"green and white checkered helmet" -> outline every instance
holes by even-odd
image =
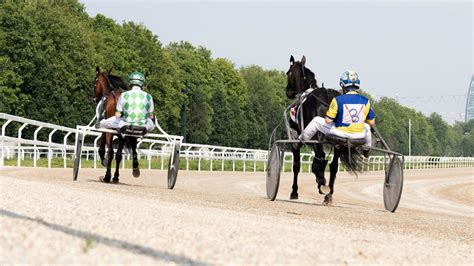
[[[128,81],[129,85],[137,85],[141,87],[142,87],[145,81],[145,75],[140,72],[136,71],[132,73],[128,76]]]

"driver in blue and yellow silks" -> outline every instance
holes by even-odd
[[[370,128],[375,125],[375,114],[372,109],[370,100],[364,96],[358,94],[358,90],[360,86],[360,81],[356,72],[352,70],[348,70],[341,75],[340,80],[340,85],[343,90],[343,94],[334,98],[331,102],[325,118],[319,117],[315,117],[307,126],[299,137],[302,142],[310,140],[318,131],[326,135],[328,134],[353,139],[365,138],[366,142],[364,146],[371,147],[371,132]]]

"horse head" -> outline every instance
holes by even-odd
[[[94,82],[94,95],[91,101],[95,104],[99,103],[102,97],[106,95],[110,92],[111,88],[111,84],[109,78],[110,73],[111,75],[112,68],[111,68],[106,72],[101,72],[101,71],[98,65],[96,68],[96,76]]]
[[[317,88],[317,82],[314,74],[312,71],[305,67],[306,59],[304,55],[300,61],[295,61],[292,55],[290,58],[290,67],[287,73],[287,81],[286,94],[289,99],[294,99],[296,95],[307,90],[309,88]]]

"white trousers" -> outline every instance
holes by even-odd
[[[100,126],[104,128],[115,129],[121,128],[124,126],[131,125],[122,118],[118,118],[114,116],[111,117],[100,121]],[[148,117],[145,126],[146,127],[148,132],[154,129],[155,127],[154,122],[149,118]]]
[[[370,125],[364,122],[364,127],[365,131],[360,133],[348,133],[343,131],[336,128],[333,123],[331,124],[326,124],[325,118],[319,117],[315,117],[308,125],[303,131],[300,137],[303,141],[307,141],[311,140],[318,131],[325,135],[335,135],[340,137],[351,138],[349,139],[365,138],[366,142],[364,146],[370,147],[372,143],[371,142],[371,134]]]

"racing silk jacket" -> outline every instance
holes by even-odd
[[[337,129],[349,133],[361,133],[365,131],[364,126],[364,122],[368,122],[375,119],[375,114],[372,109],[370,101],[364,96],[360,95],[354,90],[343,95],[338,96],[333,99],[326,114],[327,117],[333,120]]]
[[[145,126],[147,119],[154,111],[154,106],[153,99],[150,94],[144,91],[138,86],[133,86],[131,90],[122,93],[117,103],[116,112],[120,112],[124,120],[131,125],[141,126]]]

